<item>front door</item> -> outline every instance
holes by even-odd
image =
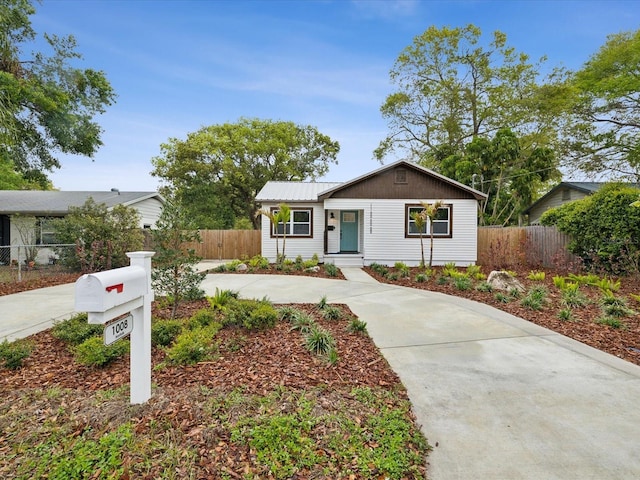
[[[340,251],[346,253],[356,253],[358,250],[358,211],[341,211],[340,224]]]

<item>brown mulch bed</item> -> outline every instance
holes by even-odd
[[[362,386],[400,388],[399,380],[368,336],[347,331],[347,321],[327,321],[316,315],[317,322],[331,332],[336,341],[339,360],[335,365],[330,365],[323,359],[310,354],[305,348],[302,336],[286,322],[279,322],[274,329],[250,333],[240,328],[225,328],[216,335],[219,347],[217,359],[191,366],[165,365],[153,372],[152,381],[162,388],[182,388],[199,385],[230,390],[241,387],[251,393],[263,393],[278,385],[294,388],[307,388],[321,385],[333,388],[349,386]],[[129,383],[129,358],[103,368],[94,368],[77,364],[65,344],[51,335],[48,329],[30,337],[36,346],[37,355],[32,355],[27,359],[23,368],[13,371],[0,368],[0,390],[29,387],[56,387],[93,390],[118,388]],[[197,310],[208,306],[207,300],[186,304],[180,309],[178,317],[186,318]],[[155,347],[152,352],[152,362],[155,367],[166,361],[165,351]],[[295,305],[311,314],[317,309],[312,305]],[[340,305],[347,317],[354,317],[346,305]],[[157,311],[153,318],[162,318],[166,312]]]
[[[428,282],[420,283],[415,281],[415,275],[421,271],[415,267],[411,269],[410,276],[392,281],[369,268],[364,269],[378,281],[427,290],[465,298],[489,305],[564,335],[633,363],[640,365],[640,303],[632,299],[628,294],[640,294],[640,276],[622,277],[620,289],[615,296],[627,298],[627,306],[634,310],[635,314],[621,319],[624,325],[621,329],[595,322],[602,314],[599,302],[602,295],[597,287],[583,286],[579,289],[588,297],[589,303],[585,306],[572,308],[572,320],[561,320],[557,313],[563,308],[560,290],[553,284],[553,275],[563,276],[567,274],[547,270],[544,281],[534,281],[527,278],[532,269],[520,268],[516,270],[516,277],[527,290],[536,285],[544,285],[549,291],[548,301],[541,310],[532,310],[522,305],[521,300],[513,299],[506,303],[497,300],[494,292],[488,293],[478,291],[474,288],[461,291],[450,281],[446,284],[438,284],[437,279],[441,274],[441,268],[434,267],[434,275]],[[483,268],[483,273],[487,275],[491,272]],[[395,272],[395,268],[388,268],[391,273]]]

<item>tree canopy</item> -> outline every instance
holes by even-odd
[[[486,48],[481,45],[481,30],[472,24],[462,28],[430,27],[401,52],[389,74],[398,90],[388,96],[381,108],[382,114],[389,122],[391,132],[380,144],[374,153],[378,160],[382,160],[387,154],[397,150],[405,151],[409,158],[437,169],[437,150],[446,149],[450,152],[460,152],[474,137],[493,134],[501,128],[510,128],[520,133],[532,133],[533,126],[529,104],[536,91],[536,77],[539,71],[538,65],[532,64],[526,54],[517,52],[507,45],[506,35],[497,30]]]
[[[592,175],[608,174],[621,179],[625,178],[640,182],[640,30],[633,32],[624,32],[608,36],[605,44],[576,73],[569,74],[565,86],[559,91],[564,97],[565,112],[568,117],[566,132],[568,165]]]
[[[46,173],[61,166],[56,156],[60,153],[92,156],[102,144],[100,137],[102,130],[94,120],[95,115],[104,112],[105,108],[113,103],[115,94],[104,73],[93,69],[82,69],[74,66],[82,56],[76,50],[76,41],[72,35],[62,37],[44,34],[44,38],[52,52],[25,52],[26,48],[37,38],[29,17],[36,12],[31,0],[5,0],[0,5],[0,160],[5,168],[11,167],[29,182],[35,182],[43,188],[48,186]]]
[[[253,222],[254,228],[258,228],[256,195],[267,181],[296,181],[313,180],[326,174],[331,163],[337,163],[339,144],[320,132],[315,127],[298,125],[291,122],[241,118],[238,122],[208,126],[188,135],[186,140],[172,138],[166,143],[161,145],[161,155],[152,159],[154,167],[152,174],[162,179],[181,205],[195,221],[199,228],[232,228],[239,220],[249,219]]]
[[[479,222],[484,225],[507,225],[519,222],[519,215],[537,198],[537,193],[548,181],[559,178],[559,173],[556,167],[557,161],[553,150],[547,147],[531,146],[523,149],[521,139],[509,129],[501,129],[491,138],[477,137],[467,144],[463,151],[443,157],[440,162],[441,173],[473,187],[489,195],[483,206]]]

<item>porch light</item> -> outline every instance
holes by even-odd
[[[334,226],[338,225],[337,224],[337,220],[333,212],[330,213],[329,221],[329,225]]]

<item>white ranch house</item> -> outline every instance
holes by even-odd
[[[56,191],[0,190],[0,262],[6,263],[24,259],[24,252],[19,252],[17,246],[26,244],[43,245],[56,243],[51,220],[67,216],[70,207],[81,207],[91,197],[97,204],[104,204],[110,209],[117,205],[123,205],[135,208],[140,216],[139,228],[153,228],[160,215],[164,200],[158,192],[121,192],[114,189],[110,191]],[[48,263],[53,251],[42,247],[38,252],[36,263]]]
[[[263,209],[277,210],[279,203],[285,203],[291,207],[291,219],[286,228],[286,257],[292,259],[299,255],[306,260],[317,254],[321,262],[334,263],[339,266],[362,266],[374,263],[391,265],[400,260],[411,266],[417,266],[421,261],[420,236],[410,215],[414,211],[422,211],[421,202],[433,203],[441,199],[444,204],[434,225],[427,224],[423,235],[426,263],[429,257],[430,229],[434,231],[433,265],[442,265],[451,261],[462,267],[477,262],[477,231],[478,203],[486,199],[485,194],[416,164],[405,161],[398,161],[344,183],[319,182],[267,182],[255,199],[262,204]],[[276,258],[276,237],[282,250],[282,224],[275,230],[268,217],[262,215],[261,254],[273,262]]]

